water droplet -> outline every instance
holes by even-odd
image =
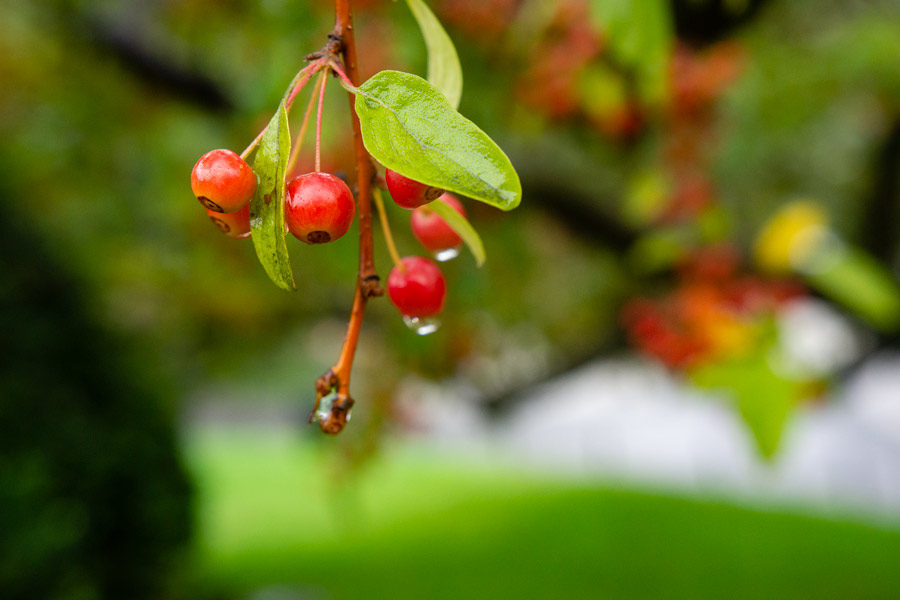
[[[332,406],[334,402],[338,397],[338,393],[335,391],[332,392],[322,397],[320,400],[313,417],[313,422],[321,422],[326,421],[330,418]]]
[[[450,248],[439,251],[434,254],[435,259],[440,262],[445,262],[451,260],[455,258],[459,255],[459,247],[453,247],[455,248]]]
[[[428,335],[438,330],[441,324],[440,320],[435,317],[412,317],[404,315],[403,318],[404,323],[413,331],[419,335]]]

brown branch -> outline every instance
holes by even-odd
[[[360,231],[360,248],[358,278],[353,305],[343,346],[337,363],[316,382],[316,404],[310,419],[317,416],[322,431],[329,434],[339,434],[345,426],[354,402],[349,392],[350,376],[368,298],[383,295],[374,264],[372,233],[371,188],[375,174],[374,165],[362,142],[360,124],[354,108],[355,96],[348,92],[350,106],[356,162],[357,186],[357,209]],[[346,74],[354,86],[359,85],[357,58],[350,5],[349,0],[335,0],[336,23],[326,48],[335,54],[340,53]],[[333,395],[330,406],[319,410],[322,398]],[[316,414],[323,412],[325,408],[329,409],[327,414]]]

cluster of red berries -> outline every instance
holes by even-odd
[[[412,211],[410,225],[414,235],[424,247],[438,256],[455,256],[455,248],[461,244],[461,238],[444,220],[426,205],[435,200],[446,203],[465,218],[464,209],[457,198],[441,189],[426,185],[387,169],[385,175],[387,188],[396,204]],[[387,281],[388,294],[393,304],[400,310],[408,324],[420,333],[432,332],[434,326],[426,321],[442,311],[446,289],[444,278],[438,266],[431,260],[417,256],[404,257],[392,270]]]
[[[355,211],[355,205],[351,191],[343,180],[329,173],[313,172],[296,177],[287,184],[285,203],[285,218],[288,229],[295,237],[308,244],[320,244],[335,240],[343,236],[351,225]],[[192,172],[191,181],[193,192],[206,209],[211,220],[229,236],[240,239],[250,236],[249,204],[256,190],[257,179],[251,167],[239,156],[231,150],[217,149],[209,152],[199,159]]]
[[[295,177],[287,183],[285,194],[285,219],[288,231],[298,239],[308,244],[320,244],[337,240],[348,231],[355,215],[355,202],[351,191],[343,180],[329,173],[313,172]],[[209,152],[199,159],[192,172],[191,183],[194,194],[205,208],[210,219],[227,235],[239,239],[249,237],[251,232],[249,206],[257,186],[257,178],[251,167],[232,150],[218,149]],[[435,263],[423,257],[410,256],[398,261],[387,279],[388,296],[410,325],[425,334],[432,326],[424,322],[440,313],[443,307],[446,287],[443,275]],[[465,217],[463,207],[457,199],[443,190],[422,184],[388,169],[385,178],[390,195],[399,206],[411,210],[411,228],[415,236],[425,248],[438,255],[454,249],[461,244],[461,239],[443,219],[425,205],[437,199],[447,204]]]

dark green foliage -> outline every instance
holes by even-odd
[[[156,383],[140,380],[141,367],[124,350],[123,343],[99,327],[79,293],[79,287],[41,245],[3,197],[4,218],[0,220],[0,384],[0,594],[3,598],[80,599],[163,598],[178,548],[188,538],[190,489],[177,452],[172,420]]]

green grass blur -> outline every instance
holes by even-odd
[[[375,458],[356,478],[336,481],[332,451],[288,434],[211,429],[192,437],[188,453],[199,487],[198,575],[206,587],[224,595],[243,595],[273,585],[296,591],[296,598],[841,598],[896,598],[900,583],[900,532],[856,523],[801,516],[787,509],[762,511],[727,504],[631,491],[612,486],[511,471],[498,462],[446,456],[409,444],[399,445]]]

